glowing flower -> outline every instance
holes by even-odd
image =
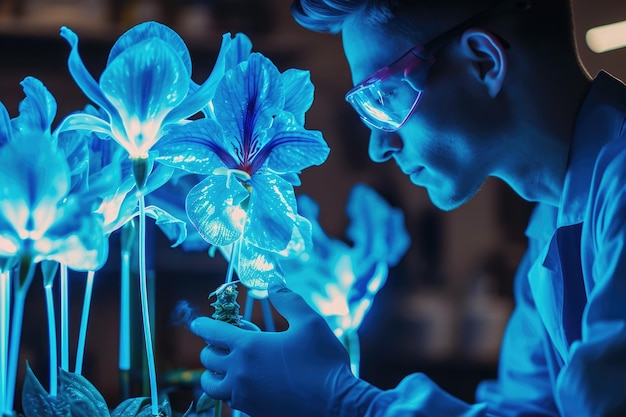
[[[298,201],[301,213],[312,222],[313,245],[311,251],[307,251],[296,258],[286,260],[282,263],[289,287],[303,296],[312,307],[325,317],[331,328],[339,336],[358,328],[371,305],[374,297],[386,280],[389,266],[395,265],[407,250],[409,245],[409,238],[404,226],[404,218],[402,212],[389,206],[374,190],[367,186],[359,184],[352,189],[347,206],[347,213],[351,221],[346,233],[353,245],[327,236],[317,220],[319,210],[317,204],[306,196],[300,197]]]
[[[87,143],[88,160],[89,162],[84,183],[89,184],[89,188],[99,196],[98,204],[95,212],[102,215],[104,232],[107,236],[119,229],[130,220],[139,215],[138,204],[138,196],[136,190],[136,181],[133,175],[132,164],[125,151],[115,141],[103,140],[93,133],[82,131],[68,131],[60,134],[60,138],[71,136],[77,142]],[[147,215],[153,218],[164,233],[174,242],[173,247],[179,244],[186,238],[187,230],[185,221],[171,215],[159,206],[151,204],[153,192],[168,183],[173,173],[174,168],[153,163],[153,158],[148,159],[148,177],[143,191],[149,204],[145,209]],[[92,108],[85,111],[91,113]],[[180,200],[185,201],[181,195]]]
[[[241,252],[237,270],[243,283],[253,287],[264,287],[272,274],[280,274],[274,258],[275,254],[291,250],[305,242],[310,232],[308,221],[297,214],[293,184],[299,184],[298,173],[304,168],[323,163],[327,157],[329,150],[320,132],[307,130],[301,124],[304,120],[304,114],[312,102],[312,87],[306,71],[291,70],[281,74],[268,58],[254,52],[248,58],[225,73],[209,106],[208,117],[181,126],[173,127],[158,148],[162,155],[157,158],[160,162],[207,176],[189,192],[186,201],[187,212],[191,221],[206,241],[217,246],[227,246],[241,240]],[[186,158],[171,157],[166,155],[191,155]],[[308,90],[310,94],[301,94]]]
[[[62,122],[61,130],[82,129],[103,133],[112,137],[127,151],[131,158],[147,158],[148,153],[166,131],[167,126],[178,123],[197,113],[211,100],[216,85],[229,65],[240,56],[245,56],[250,47],[250,41],[241,34],[232,39],[230,34],[223,35],[221,48],[213,72],[200,87],[191,80],[192,71],[190,55],[184,41],[171,28],[155,22],[146,22],[132,28],[121,36],[111,49],[106,67],[97,83],[87,70],[78,52],[78,36],[65,26],[61,30],[61,34],[70,44],[72,49],[68,61],[69,70],[76,82],[88,98],[104,110],[105,118],[89,114],[73,114]]]
[[[0,112],[0,206],[0,257],[22,259],[27,258],[36,263],[46,259],[60,262],[75,270],[96,270],[106,261],[108,249],[102,228],[102,218],[92,212],[98,197],[92,190],[78,186],[78,180],[85,165],[83,159],[74,156],[83,154],[80,145],[67,143],[57,144],[57,138],[51,134],[51,125],[56,113],[56,101],[40,81],[28,76],[22,83],[26,97],[20,104],[20,114],[7,125],[6,110]]]

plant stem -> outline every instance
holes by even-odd
[[[221,417],[222,413],[222,409],[223,401],[221,400],[216,400],[216,403],[214,409],[214,417]]]
[[[36,264],[32,263],[32,259],[26,258],[21,261],[19,274],[15,274],[15,291],[13,313],[11,320],[11,325],[9,342],[10,346],[9,348],[8,371],[5,410],[5,414],[12,415],[13,410],[19,353],[22,326],[26,294],[33,278]]]
[[[56,327],[53,292],[52,293],[53,284],[53,280],[49,280],[44,286],[45,294],[48,323],[49,347],[49,354],[50,377],[49,392],[51,397],[56,397],[57,393],[57,369],[58,365],[57,360],[58,353],[57,350]]]
[[[246,299],[244,309],[243,319],[247,321],[251,321],[252,317],[255,298],[251,296],[249,291],[248,290],[246,297]]]
[[[10,280],[11,276],[10,271],[2,271],[0,274],[0,404],[6,404],[7,367],[8,344],[9,340],[8,338],[10,314],[11,290]]]
[[[348,351],[350,362],[351,369],[353,373],[357,377],[359,377],[360,359],[360,344],[358,334],[356,329],[349,329],[344,333],[343,337],[344,345]]]
[[[69,309],[68,278],[68,269],[66,264],[60,264],[60,291],[61,299],[60,303],[61,327],[61,367],[65,372],[69,371]]]
[[[272,314],[271,307],[269,300],[266,296],[265,298],[260,299],[261,306],[264,320],[265,327],[265,331],[272,332],[276,331],[275,325]]]
[[[145,198],[143,193],[139,192],[139,249],[138,247],[139,263],[140,295],[141,297],[143,326],[148,366],[150,385],[152,415],[156,416],[159,414],[158,409],[158,396],[156,375],[155,362],[152,339],[148,306],[147,272],[146,271],[145,238],[146,231],[145,218]]]
[[[123,400],[130,397],[130,381],[129,374],[131,366],[130,341],[130,293],[131,259],[132,249],[136,241],[135,236],[135,221],[132,219],[123,226],[121,234],[121,263],[120,268],[121,272],[120,281],[120,317],[119,340],[119,356],[118,360],[120,391]]]
[[[85,349],[87,328],[90,310],[90,306],[93,292],[93,287],[95,272],[90,270],[87,274],[87,278],[83,303],[79,333],[79,337],[77,350],[75,368],[75,373],[81,375]]]
[[[238,262],[239,255],[241,248],[241,239],[237,239],[232,245],[230,257],[226,276],[225,283],[228,283],[232,282],[234,273],[234,266],[236,262]]]

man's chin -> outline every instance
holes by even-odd
[[[430,199],[433,204],[439,209],[443,211],[451,211],[461,206],[471,199],[475,193],[447,193],[440,190],[434,190],[427,186],[427,191]]]

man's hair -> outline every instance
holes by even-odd
[[[318,32],[339,33],[347,20],[356,18],[360,22],[377,27],[385,28],[396,34],[410,38],[420,38],[421,33],[439,33],[448,28],[435,29],[444,16],[449,21],[451,16],[455,18],[457,23],[476,13],[500,2],[513,0],[294,0],[291,7],[294,18],[301,26]],[[530,10],[515,15],[507,26],[507,30],[523,43],[557,54],[575,52],[570,0],[532,0]]]

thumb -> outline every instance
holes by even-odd
[[[318,315],[306,302],[300,295],[287,288],[284,281],[276,279],[271,281],[268,288],[268,296],[272,304],[281,315],[291,324],[292,324],[306,320],[312,316],[310,315]]]

